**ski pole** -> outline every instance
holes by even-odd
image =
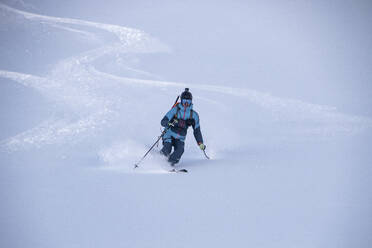
[[[159,140],[163,137],[170,127],[170,126],[166,128],[165,128],[161,135],[159,136],[157,140],[145,154],[137,163],[135,163],[134,169],[138,167],[138,166],[148,154],[155,146],[156,145],[158,144]],[[178,95],[173,106],[172,107],[172,108],[175,107],[180,97],[179,95]],[[172,124],[174,125],[175,124],[175,120]]]
[[[211,158],[206,154],[205,150],[204,149],[203,152],[206,158],[209,159]]]
[[[138,166],[148,154],[154,147],[164,135],[169,128],[166,128],[158,138],[157,140],[145,154],[137,163],[135,163],[134,169],[138,167]]]
[[[174,120],[171,125],[170,125],[164,129],[162,133],[158,138],[156,141],[151,147],[140,160],[136,163],[135,162],[134,169],[138,167],[139,167],[139,165],[144,159],[148,154],[155,146],[165,134],[170,128],[170,127],[175,125],[176,124],[176,120]]]

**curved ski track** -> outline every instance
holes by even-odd
[[[0,70],[0,76],[14,81],[37,90],[46,97],[70,110],[61,118],[51,118],[31,129],[1,142],[3,149],[13,151],[53,144],[68,143],[77,143],[94,135],[99,135],[100,130],[106,129],[118,122],[122,105],[136,103],[129,103],[126,96],[113,95],[111,92],[124,87],[152,87],[160,91],[172,87],[176,88],[176,92],[187,86],[195,90],[241,98],[269,112],[277,122],[295,122],[310,121],[318,124],[316,128],[309,131],[318,135],[331,136],[341,134],[353,134],[361,130],[372,127],[372,120],[368,118],[343,114],[338,112],[333,107],[312,104],[297,100],[280,98],[253,90],[209,85],[193,85],[181,83],[121,77],[99,71],[92,63],[103,56],[127,53],[149,53],[170,52],[169,48],[156,39],[148,35],[142,31],[121,26],[74,19],[40,15],[18,10],[0,3],[0,10],[21,17],[30,22],[36,22],[56,28],[95,39],[95,33],[83,29],[89,27],[115,35],[115,40],[106,40],[105,45],[58,62],[51,71],[43,77],[31,75],[23,73]],[[222,104],[210,97],[199,97],[208,103],[225,109],[229,107]],[[151,75],[147,72],[129,68],[140,73]]]

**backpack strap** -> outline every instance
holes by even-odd
[[[193,118],[193,111],[191,108],[190,113],[190,117],[186,120],[187,126],[193,126],[195,122],[195,120]]]

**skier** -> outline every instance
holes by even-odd
[[[170,127],[163,137],[163,147],[160,152],[168,158],[168,162],[173,166],[178,163],[184,151],[184,144],[187,132],[188,127],[192,125],[194,132],[194,136],[198,145],[200,149],[204,151],[206,147],[203,143],[202,133],[200,129],[199,116],[197,112],[193,110],[192,95],[187,87],[181,95],[181,103],[175,104],[172,108],[164,117],[161,121],[161,125],[164,127]],[[174,147],[173,153],[171,153],[172,147]]]

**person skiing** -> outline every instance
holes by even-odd
[[[184,151],[184,144],[187,133],[188,126],[193,126],[193,133],[196,141],[200,149],[204,151],[206,147],[203,143],[202,132],[201,134],[199,116],[197,112],[193,110],[192,95],[187,87],[181,95],[181,102],[175,104],[172,108],[164,117],[161,121],[161,125],[166,128],[169,127],[163,137],[163,147],[160,152],[168,158],[168,162],[173,166],[178,163]],[[173,146],[175,148],[172,154],[171,152]]]

